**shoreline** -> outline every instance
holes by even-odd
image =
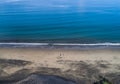
[[[46,48],[51,49],[58,49],[56,48],[61,49],[95,49],[93,48],[98,49],[113,49],[111,48],[116,49],[120,49],[120,43],[92,43],[86,44],[82,43],[84,44],[76,43],[19,43],[11,42],[9,43],[0,43],[0,48],[8,47],[9,49],[9,47],[13,48],[17,47],[15,48],[33,48],[31,47],[36,48],[43,48],[48,49]]]
[[[91,84],[96,81],[99,80],[99,76],[102,76],[107,78],[112,82],[117,77],[119,77],[120,73],[120,49],[113,48],[95,49],[75,49],[55,48],[43,48],[25,47],[6,47],[4,48],[0,48],[0,71],[1,69],[0,77],[1,81],[9,80],[10,81],[19,81],[25,78],[31,74],[37,73],[35,74],[52,75],[58,76],[75,81],[77,84],[81,84],[80,81],[83,84]],[[113,84],[118,84],[116,83],[115,83]]]

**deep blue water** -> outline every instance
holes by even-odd
[[[120,1],[118,0],[4,0],[0,1],[0,41],[3,42],[61,42],[66,43],[64,42],[84,43],[97,43],[112,42],[119,43],[120,41]]]

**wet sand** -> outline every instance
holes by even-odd
[[[0,82],[4,84],[8,82],[14,83],[17,84],[17,82],[25,78],[31,74],[36,73],[36,74],[53,75],[58,76],[75,81],[78,84],[92,84],[96,81],[99,80],[99,76],[102,76],[108,78],[113,84],[117,84],[116,82],[116,78],[118,82],[120,79],[119,74],[120,76],[120,49],[50,49],[32,48],[0,48]]]

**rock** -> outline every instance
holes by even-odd
[[[31,75],[24,79],[14,84],[76,84],[76,83],[70,80],[64,79],[60,77],[56,76],[42,75],[38,75],[35,74]]]
[[[115,77],[112,81],[113,83],[114,84],[120,84],[120,76]]]

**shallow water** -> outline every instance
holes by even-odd
[[[90,0],[46,0],[48,1],[42,0],[2,0],[0,3],[0,41],[3,42],[54,42],[61,42],[66,43],[70,42],[79,43],[97,43],[112,42],[119,43],[120,41],[120,1],[118,0]]]

